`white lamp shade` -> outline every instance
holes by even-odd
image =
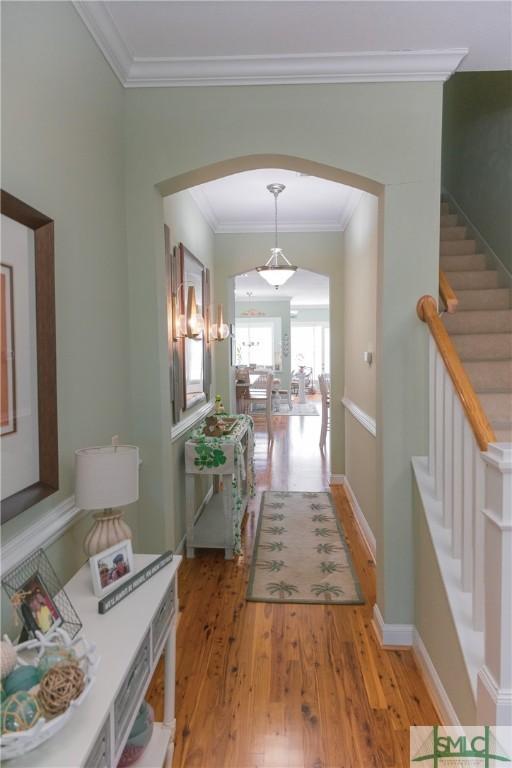
[[[75,452],[75,503],[79,508],[89,510],[120,507],[136,501],[139,497],[139,452],[138,447],[129,445],[104,446],[81,449]]]

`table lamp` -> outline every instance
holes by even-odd
[[[95,523],[85,538],[83,546],[85,552],[89,557],[102,551],[123,540],[132,538],[131,530],[122,518],[123,512],[119,507],[135,502],[139,497],[139,454],[138,447],[130,445],[119,445],[117,435],[112,440],[112,445],[86,448],[75,451],[75,502],[78,508],[89,510],[99,510],[94,515]]]

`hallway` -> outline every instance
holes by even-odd
[[[328,465],[318,450],[319,419],[276,417],[272,461],[267,467],[267,438],[262,426],[257,425],[255,458],[258,494],[250,506],[243,539],[244,556],[226,563],[220,553],[204,551],[196,560],[185,560],[180,573],[181,618],[178,629],[178,655],[176,700],[177,728],[174,766],[212,768],[387,768],[409,765],[409,725],[440,722],[409,650],[381,651],[371,626],[371,607],[375,598],[375,570],[355,527],[343,487],[331,489],[367,602],[364,606],[284,605],[245,602],[245,593],[261,494],[264,489],[317,490],[327,487]],[[157,676],[150,695],[151,702],[161,709],[161,687]]]

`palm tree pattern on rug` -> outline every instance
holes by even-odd
[[[325,492],[300,492],[266,491],[263,495],[246,599],[265,602],[317,603],[330,604],[357,604],[363,602],[359,582],[354,572],[348,546],[345,540],[329,494]]]

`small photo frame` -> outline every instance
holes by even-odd
[[[64,629],[73,639],[82,627],[81,622],[62,585],[43,550],[39,549],[20,562],[2,578],[2,585],[13,607],[17,612],[23,624],[24,630],[21,637],[35,637],[36,631],[46,635],[57,627]]]
[[[111,591],[133,576],[134,572],[134,561],[131,541],[127,539],[91,557],[89,561],[91,570],[94,594],[98,597],[102,597],[106,595]]]

